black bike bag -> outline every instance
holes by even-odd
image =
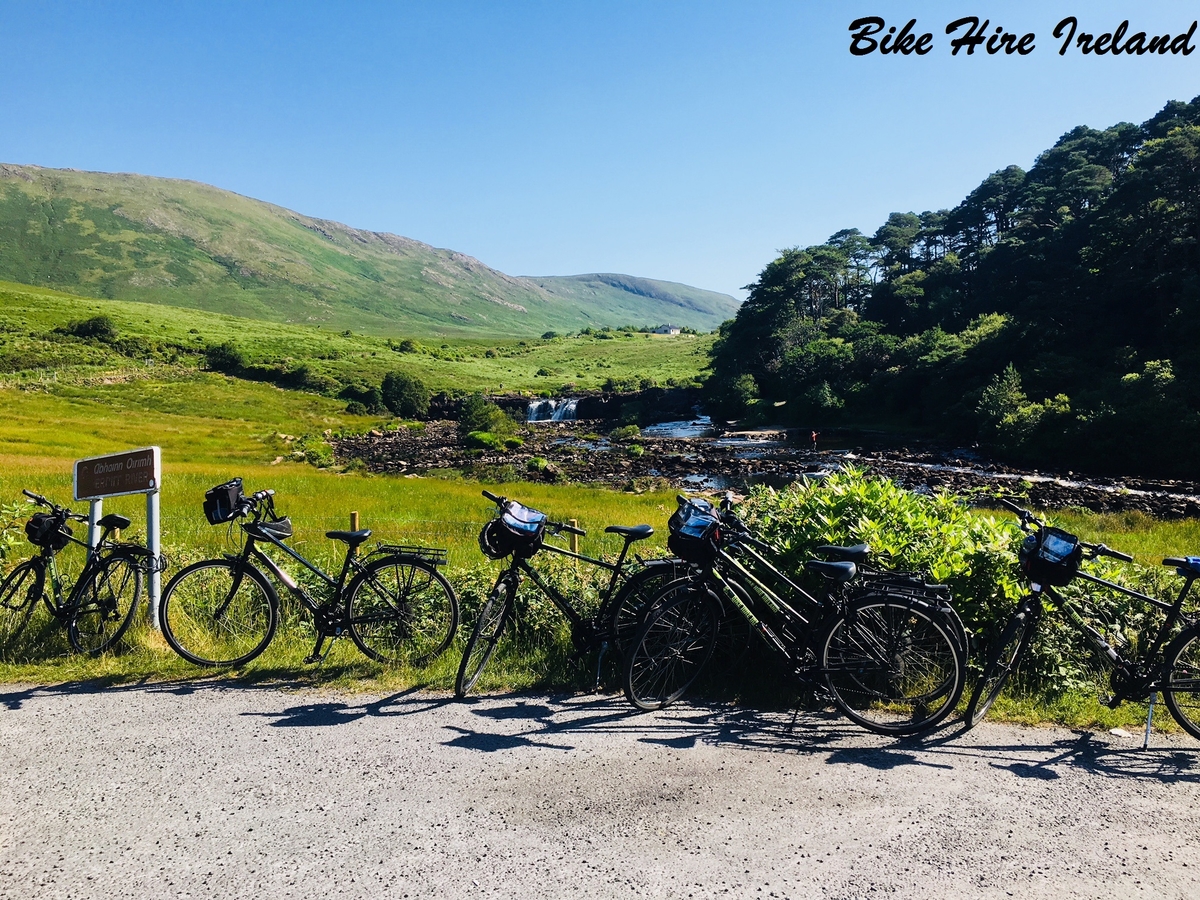
[[[28,540],[37,547],[48,548],[56,552],[65,548],[69,542],[69,537],[72,533],[68,524],[52,513],[39,512],[33,514],[25,526],[25,530]]]
[[[716,556],[721,535],[719,513],[711,503],[702,499],[691,499],[681,502],[668,521],[668,548],[675,556],[688,562],[703,564],[711,562]]]
[[[206,492],[203,507],[206,518],[211,525],[223,524],[232,520],[238,515],[244,498],[242,478],[238,477],[212,488]]]
[[[1044,527],[1027,536],[1022,544],[1018,555],[1021,572],[1033,583],[1054,586],[1063,586],[1069,583],[1077,573],[1082,557],[1082,547],[1077,536],[1053,527]]]

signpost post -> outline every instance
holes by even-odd
[[[108,455],[77,460],[74,469],[74,497],[76,501],[90,500],[88,543],[90,547],[95,547],[101,537],[97,522],[103,516],[103,498],[136,494],[146,494],[146,520],[147,548],[156,564],[151,566],[149,577],[149,614],[152,628],[158,628],[158,608],[161,585],[161,573],[157,563],[161,556],[160,521],[161,447],[153,446]]]

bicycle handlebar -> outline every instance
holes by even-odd
[[[1102,555],[1111,557],[1121,561],[1129,562],[1133,562],[1134,556],[1113,550],[1103,544],[1095,545],[1085,545],[1090,546],[1094,555]]]
[[[503,505],[505,499],[494,494],[487,490],[482,490],[482,495],[487,499],[498,505]]]
[[[565,523],[547,523],[553,528],[555,532],[565,532],[581,536],[586,536],[586,531],[583,529],[575,527]]]

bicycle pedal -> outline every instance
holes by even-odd
[[[1110,695],[1100,695],[1097,700],[1103,705],[1111,709],[1115,709],[1123,702],[1120,698]]]

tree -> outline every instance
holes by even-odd
[[[390,372],[384,376],[381,388],[382,403],[396,416],[403,418],[424,418],[428,413],[431,393],[420,379],[401,372]]]

